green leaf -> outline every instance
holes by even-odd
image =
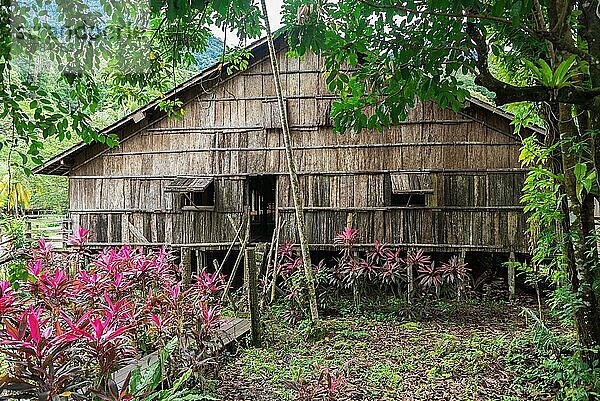
[[[193,370],[189,369],[182,375],[173,383],[172,390],[174,391],[178,390],[181,386],[183,384],[189,379],[192,373],[192,371]]]
[[[348,54],[348,61],[349,65],[354,66],[356,66],[358,63],[358,58],[356,53],[352,52]]]
[[[574,174],[577,181],[582,181],[587,171],[587,165],[583,163],[577,163],[574,167]]]
[[[545,85],[545,86],[552,87],[553,78],[553,74],[552,70],[545,60],[541,59],[537,61],[541,68],[540,67],[541,79],[541,83]]]
[[[563,87],[567,85],[569,80],[578,74],[577,68],[573,68],[576,62],[576,57],[577,56],[573,55],[568,58],[560,63],[555,72],[552,83],[554,88],[559,88]]]
[[[134,369],[131,373],[129,387],[129,389],[131,393],[135,393],[141,391],[143,391],[143,387],[141,385],[141,376],[140,369],[139,367]]]
[[[213,9],[223,16],[227,15],[227,11],[229,6],[229,1],[225,0],[213,0],[212,5]]]
[[[492,9],[492,15],[497,16],[495,17],[500,17],[504,15],[505,5],[505,0],[498,0],[493,4]]]
[[[583,202],[583,191],[585,187],[585,178],[587,170],[587,165],[581,163],[577,163],[574,167],[574,174],[576,182],[576,195],[579,202]]]
[[[583,182],[583,184],[587,192],[590,193],[595,182],[596,178],[596,172],[594,171],[592,171],[586,178]]]

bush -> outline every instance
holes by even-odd
[[[27,275],[27,269],[25,265],[25,256],[31,245],[31,240],[26,237],[25,232],[25,220],[21,217],[8,214],[0,215],[0,241],[3,245],[0,245],[0,279],[4,280],[17,281],[26,279]]]
[[[147,252],[127,246],[105,249],[95,256],[84,247],[90,236],[89,230],[80,229],[69,241],[73,246],[72,252],[58,253],[42,238],[27,254],[27,275],[24,280],[4,281],[0,284],[0,360],[4,360],[5,368],[0,379],[0,394],[8,392],[13,399],[55,400],[62,395],[68,395],[73,399],[89,400],[93,391],[108,394],[111,375],[138,355],[163,347],[169,340],[176,338],[179,344],[171,356],[179,361],[169,365],[179,370],[178,375],[188,371],[191,364],[196,367],[206,361],[208,345],[221,321],[218,295],[223,283],[222,277],[205,273],[195,278],[195,282],[187,289],[183,289],[179,267],[173,263],[174,257],[164,249]]]
[[[334,263],[328,266],[324,260],[313,266],[320,305],[324,309],[331,298],[346,290],[353,294],[355,306],[359,306],[361,297],[364,293],[374,290],[384,290],[398,295],[407,293],[409,276],[415,277],[413,290],[422,295],[433,294],[438,297],[445,295],[460,297],[464,295],[466,284],[471,280],[470,269],[454,255],[448,262],[437,265],[422,249],[407,251],[399,248],[393,249],[384,244],[375,241],[374,248],[360,254],[354,246],[359,237],[359,230],[347,227],[334,238],[334,243],[341,248],[338,257],[334,259]],[[302,270],[302,259],[296,250],[295,244],[283,243],[279,248],[275,267],[281,272],[283,279],[284,300],[286,304],[285,318],[291,322],[308,317],[304,307],[307,303],[305,291],[304,274]]]

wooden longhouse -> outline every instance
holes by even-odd
[[[183,100],[185,114],[182,120],[170,119],[153,102],[103,130],[107,133],[116,133],[121,139],[119,146],[110,149],[99,143],[77,145],[37,168],[37,173],[69,176],[69,212],[73,225],[93,228],[93,245],[101,246],[128,243],[152,246],[166,244],[176,248],[194,249],[200,253],[227,249],[234,238],[239,224],[247,210],[251,218],[250,242],[270,242],[276,222],[285,221],[279,242],[296,240],[292,197],[266,42],[260,41],[248,48],[252,54],[249,69],[229,75],[216,64],[167,94],[167,98]],[[300,60],[286,57],[284,39],[276,41],[304,202],[309,241],[314,249],[331,250],[334,236],[350,222],[360,230],[360,241],[365,247],[377,241],[409,247],[422,247],[432,252],[528,252],[525,218],[519,200],[525,173],[518,161],[520,142],[510,125],[511,118],[502,111],[477,100],[468,100],[464,109],[457,113],[429,104],[417,104],[406,121],[381,133],[365,131],[359,134],[333,134],[329,113],[335,96],[326,89],[323,59],[313,53]]]

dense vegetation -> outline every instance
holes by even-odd
[[[125,246],[92,254],[85,247],[91,232],[81,228],[69,240],[73,247],[70,253],[56,253],[42,237],[32,248],[24,250],[26,257],[13,260],[9,265],[8,279],[0,282],[0,398],[54,400],[64,397],[76,400],[88,400],[94,397],[105,400],[126,399],[152,400],[204,399],[200,392],[179,389],[183,382],[199,378],[199,368],[209,355],[209,346],[221,321],[219,293],[223,286],[223,278],[217,274],[203,274],[195,277],[193,285],[181,282],[181,274],[171,255],[163,250],[148,253]],[[129,386],[117,388],[112,375],[136,357],[157,349],[162,349],[159,361],[144,372],[134,371],[128,379]],[[177,377],[172,389],[166,390],[167,377]]]
[[[260,276],[263,329],[263,349],[246,348],[234,359],[209,353],[206,347],[214,338],[224,314],[247,311],[244,289],[224,295],[222,276],[201,272],[187,288],[170,254],[161,250],[150,252],[124,246],[90,253],[85,246],[90,231],[81,229],[70,238],[72,252],[58,253],[42,238],[31,245],[21,236],[10,242],[16,257],[0,270],[6,277],[0,281],[0,365],[0,398],[47,399],[56,394],[76,399],[120,400],[245,399],[314,401],[319,400],[392,400],[413,396],[417,399],[470,400],[477,398],[494,400],[547,399],[591,400],[598,389],[596,376],[583,363],[575,361],[564,351],[575,345],[575,338],[552,317],[543,324],[528,306],[536,303],[522,292],[523,308],[498,299],[495,291],[474,292],[468,267],[455,258],[437,265],[422,251],[408,252],[380,244],[362,254],[355,254],[352,244],[360,238],[355,229],[346,229],[335,238],[340,250],[338,259],[324,261],[315,266],[322,323],[317,329],[308,321],[301,265],[293,244],[282,244],[275,265]],[[156,349],[162,350],[158,362],[146,369],[135,370],[125,385],[117,386],[110,375],[136,358]],[[414,288],[407,287],[414,273]],[[278,272],[280,278],[271,286]]]
[[[11,169],[13,186],[20,182],[30,193],[28,208],[34,210],[42,210],[61,213],[67,209],[68,184],[66,178],[47,176],[28,176],[19,166],[24,162],[17,152],[26,152],[26,143],[18,140],[11,142],[11,125],[9,119],[5,118],[0,123],[3,127],[0,134],[0,142],[8,145],[0,148],[0,175],[3,183],[7,185],[9,161],[18,164]],[[130,88],[116,87],[105,82],[98,86],[98,105],[95,111],[89,115],[91,127],[100,130],[142,105],[150,99],[160,96],[160,91],[148,86],[133,94]],[[19,57],[12,66],[12,80],[38,85],[44,91],[57,94],[61,99],[69,99],[69,83],[61,78],[61,73],[54,63],[41,54],[31,58]],[[187,79],[216,62],[223,52],[223,43],[215,37],[208,38],[207,46],[202,52],[195,55],[196,64],[185,68],[176,68],[176,80],[167,85],[167,89]],[[64,138],[49,136],[44,140],[37,156],[39,161],[46,160],[82,140],[78,135],[67,132]],[[9,204],[6,194],[0,196],[0,203],[8,208]],[[33,168],[36,164],[25,159],[25,167]],[[69,108],[76,108],[76,101],[68,101]]]
[[[479,0],[448,1],[286,0],[286,31],[295,56],[310,50],[319,51],[325,56],[329,89],[340,95],[331,112],[338,131],[378,129],[401,121],[417,99],[436,102],[443,107],[459,108],[468,93],[463,77],[473,75],[475,84],[485,88],[498,105],[513,105],[516,128],[532,122],[543,122],[547,134],[523,139],[522,165],[530,168],[523,199],[529,217],[533,246],[533,263],[519,266],[537,288],[543,283],[553,289],[551,296],[552,315],[563,329],[554,335],[541,315],[529,314],[536,327],[523,343],[529,347],[520,357],[541,359],[556,375],[548,380],[562,388],[562,399],[598,399],[600,350],[600,268],[593,206],[600,198],[598,179],[600,116],[600,19],[597,1]],[[85,17],[90,26],[106,30],[93,48],[60,34],[35,17],[50,1],[30,2],[17,9],[12,1],[0,2],[0,74],[0,114],[8,125],[1,143],[11,148],[9,160],[26,171],[41,160],[42,143],[51,138],[67,140],[76,134],[83,139],[115,144],[115,137],[99,133],[91,116],[106,107],[101,96],[105,82],[111,89],[109,98],[124,104],[146,101],[150,93],[161,94],[179,81],[176,72],[195,64],[195,55],[206,46],[212,25],[233,29],[242,40],[261,36],[261,9],[256,2],[243,0],[218,0],[210,1],[162,0],[126,4],[100,0],[101,14],[83,1],[71,1],[69,7],[57,7],[56,18],[62,22]],[[32,51],[31,43],[12,34],[15,20],[31,32],[42,32],[35,39],[50,37],[64,46],[51,51],[41,45],[33,55],[43,54],[58,66],[60,87],[50,91],[18,74],[20,58]],[[364,285],[383,285],[385,261],[363,256],[342,259],[344,280],[358,283],[350,287],[355,304],[359,305]],[[289,254],[290,264],[304,264],[304,271],[294,270],[296,285],[287,286],[288,300],[300,293],[298,306],[311,302],[309,329],[321,333],[313,295],[303,297],[302,292],[314,292],[309,252],[301,260]],[[420,266],[423,284],[429,281],[436,297],[444,283],[444,273]],[[378,269],[373,282],[353,278],[354,273]],[[125,47],[113,33],[116,26],[132,34]],[[341,382],[340,374],[326,369],[322,375],[329,385]],[[175,98],[162,101],[161,108],[177,113],[179,104]],[[294,389],[299,397],[317,388],[297,383]],[[447,264],[446,271],[465,271],[458,261]],[[24,321],[35,328],[36,315],[30,312]],[[351,73],[342,72],[346,63],[356,69]],[[38,342],[38,332],[23,332]],[[13,289],[1,289],[11,298]],[[460,285],[453,292],[461,293]]]
[[[497,105],[518,104],[515,126],[543,120],[547,134],[525,139],[522,157],[523,165],[531,169],[526,185],[523,199],[531,227],[529,231],[534,244],[532,266],[520,266],[535,280],[547,280],[558,288],[554,295],[555,311],[562,316],[567,327],[576,329],[580,343],[576,350],[567,350],[575,361],[582,361],[592,369],[600,364],[600,264],[598,257],[594,205],[600,198],[597,168],[599,149],[596,139],[600,126],[600,17],[597,1],[454,1],[439,0],[411,2],[350,0],[313,2],[302,0],[289,0],[286,5],[286,21],[291,44],[299,56],[310,50],[323,52],[329,74],[327,80],[330,89],[338,93],[340,97],[331,110],[338,131],[377,129],[400,122],[417,99],[436,102],[442,107],[458,108],[468,94],[458,77],[468,72],[475,74],[475,83],[492,92]],[[357,69],[351,73],[343,72],[345,62]]]

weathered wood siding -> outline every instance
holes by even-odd
[[[407,121],[383,132],[365,131],[360,134],[337,135],[332,132],[329,114],[334,97],[327,91],[320,57],[311,53],[301,60],[287,58],[281,51],[282,78],[306,207],[310,243],[329,244],[335,234],[346,224],[348,212],[355,213],[354,221],[366,244],[377,239],[392,243],[459,246],[484,249],[499,248],[525,252],[524,219],[518,203],[524,174],[518,164],[519,141],[514,138],[507,119],[475,105],[459,113],[440,109],[432,104],[418,104],[411,112]],[[289,220],[285,233],[286,239],[294,239],[293,215],[287,168],[269,63],[261,59],[246,71],[206,91],[200,91],[185,107],[183,120],[162,118],[129,131],[119,146],[92,156],[92,151],[80,153],[70,174],[70,208],[76,224],[94,227],[95,242],[110,243],[128,242],[185,244],[194,243],[223,243],[233,240],[234,230],[228,215],[237,223],[244,211],[245,176],[259,174],[273,174],[278,176],[277,202],[280,216]],[[435,190],[426,207],[389,208],[389,173],[399,171],[425,171],[435,175]],[[182,211],[175,196],[163,190],[175,177],[180,175],[215,176],[215,207],[213,211]]]

